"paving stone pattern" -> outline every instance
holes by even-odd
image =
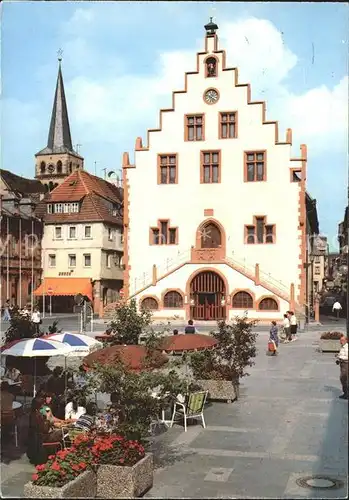
[[[341,393],[338,367],[334,361],[334,353],[317,353],[318,332],[308,332],[289,345],[281,345],[279,357],[266,356],[267,334],[262,333],[258,340],[258,354],[255,366],[250,369],[250,376],[243,379],[239,400],[231,404],[221,403],[209,404],[205,411],[206,429],[202,428],[199,422],[195,425],[190,425],[186,434],[179,424],[158,438],[159,442],[166,439],[167,447],[176,458],[168,464],[164,461],[155,472],[153,489],[147,493],[146,498],[347,498],[348,446],[347,442],[348,408],[347,402],[337,398]],[[299,487],[296,482],[298,478],[319,474],[343,480],[345,484],[344,488],[335,490],[318,490]]]
[[[347,498],[348,447],[347,443],[348,407],[347,402],[337,398],[340,394],[339,369],[334,360],[334,353],[317,353],[318,332],[308,332],[300,336],[299,341],[286,345],[281,345],[279,357],[266,356],[267,333],[262,332],[258,339],[258,353],[255,366],[250,369],[251,376],[243,379],[239,400],[231,404],[223,403],[209,403],[205,411],[206,429],[202,428],[200,423],[189,425],[187,434],[179,424],[155,437],[153,445],[155,470],[153,487],[144,497],[149,498]],[[23,497],[23,485],[28,481],[33,470],[21,448],[17,450],[12,446],[1,456],[1,492],[3,497]],[[343,480],[346,486],[338,490],[319,490],[303,488],[297,485],[296,480],[301,477],[320,474]],[[24,430],[20,441],[23,446]]]

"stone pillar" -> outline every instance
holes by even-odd
[[[93,312],[99,314],[99,317],[103,317],[103,308],[102,293],[102,289],[101,282],[99,281],[95,281],[93,287]]]
[[[152,285],[155,286],[157,282],[157,267],[154,263],[152,270]]]
[[[290,288],[290,298],[289,307],[291,311],[294,311],[295,307],[295,292],[294,283],[291,283]]]
[[[257,264],[259,263],[255,264],[255,285],[260,285],[260,281],[259,268],[259,264]]]

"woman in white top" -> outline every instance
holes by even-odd
[[[293,311],[290,311],[289,313],[290,325],[290,329],[291,337],[292,335],[291,341],[293,341],[297,340],[297,329],[298,325],[297,323],[297,319]]]
[[[70,402],[68,402],[65,408],[65,419],[75,421],[79,419],[80,417],[86,413],[86,409],[84,405],[84,401],[75,398]]]
[[[283,329],[286,337],[284,343],[289,343],[291,340],[290,325],[290,321],[287,314],[284,314],[283,325]]]

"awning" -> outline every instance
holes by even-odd
[[[91,302],[93,299],[92,288],[92,284],[90,278],[72,278],[44,278],[43,282],[34,292],[35,296],[49,295],[56,296],[74,296],[78,294],[81,294],[88,297]]]

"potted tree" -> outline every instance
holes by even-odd
[[[333,332],[329,331],[323,333],[320,338],[319,347],[320,352],[339,352],[341,347],[340,343],[340,339],[343,334],[342,332],[332,331]]]
[[[203,389],[209,391],[209,398],[215,400],[224,400],[230,403],[238,398],[239,394],[239,386],[241,378],[249,375],[246,371],[247,366],[253,366],[254,362],[253,359],[256,355],[256,342],[257,334],[252,330],[257,321],[251,321],[244,317],[237,317],[230,325],[224,321],[218,322],[218,331],[210,333],[218,342],[217,346],[213,349],[193,353],[189,355],[188,363],[193,373],[194,378]]]

